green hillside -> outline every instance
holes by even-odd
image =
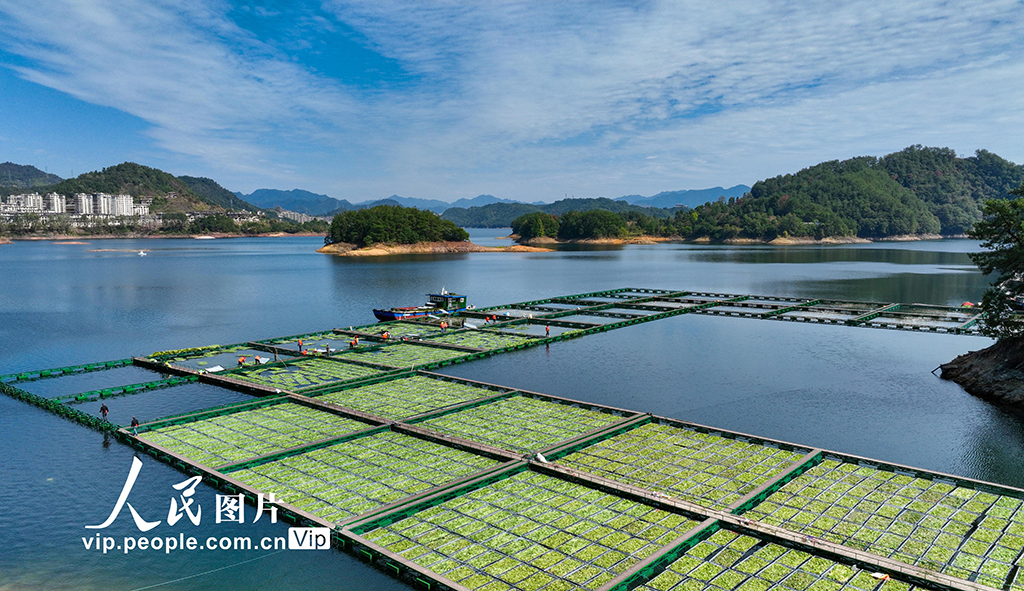
[[[149,196],[154,198],[151,210],[155,212],[219,211],[226,208],[194,193],[185,182],[170,174],[163,171],[134,163],[126,162],[103,170],[86,173],[75,178],[63,181],[45,190],[68,195],[83,193],[129,194],[135,197]]]
[[[59,176],[47,173],[31,165],[21,165],[10,162],[0,163],[0,187],[18,189],[30,189],[49,186],[59,182],[62,180]]]
[[[181,176],[177,178],[184,182],[193,193],[214,204],[228,210],[241,210],[257,212],[260,208],[241,199],[234,193],[226,189],[212,179],[201,177]]]
[[[677,215],[677,226],[682,236],[709,236],[715,239],[742,237],[769,240],[777,236],[806,236],[818,238],[841,236],[876,238],[909,234],[961,235],[981,218],[980,204],[988,199],[1006,199],[1009,191],[1024,184],[1024,168],[987,151],[979,151],[972,157],[960,158],[949,148],[912,147],[883,157],[859,157],[841,161],[824,162],[792,174],[778,176],[755,183],[748,194],[740,198],[704,204],[685,215]]]

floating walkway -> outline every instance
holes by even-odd
[[[268,340],[160,352],[132,359],[0,376],[1,392],[106,433],[226,492],[254,502],[259,494],[275,493],[282,518],[289,523],[331,528],[333,544],[416,586],[430,589],[479,590],[836,591],[1024,591],[1024,490],[699,425],[680,420],[438,374],[449,365],[689,313],[976,335],[978,315],[971,310],[933,306],[623,288],[468,311],[462,318],[475,327],[444,331],[434,324],[407,321],[344,328]],[[183,388],[229,389],[250,395],[240,402],[145,421],[136,435],[79,409],[86,402],[139,393],[173,400]],[[153,380],[76,392],[36,388],[41,380],[82,380],[76,376],[132,365]]]

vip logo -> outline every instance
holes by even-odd
[[[330,528],[318,528],[308,527],[304,528],[290,527],[288,534],[288,546],[289,550],[322,550],[330,548]]]

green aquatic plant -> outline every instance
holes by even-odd
[[[533,452],[599,427],[610,424],[622,418],[616,415],[576,406],[523,396],[515,396],[458,412],[445,415],[419,423],[425,428],[502,448],[524,452]]]
[[[443,380],[429,378],[422,376],[413,376],[341,391],[317,397],[321,400],[391,419],[400,419],[436,410],[457,404],[497,394],[494,390]]]

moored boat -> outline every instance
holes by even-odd
[[[449,293],[443,288],[440,293],[428,294],[428,302],[421,306],[405,307],[395,307],[387,309],[374,309],[373,312],[376,318],[381,321],[390,321],[411,318],[451,314],[468,309],[465,295]]]

